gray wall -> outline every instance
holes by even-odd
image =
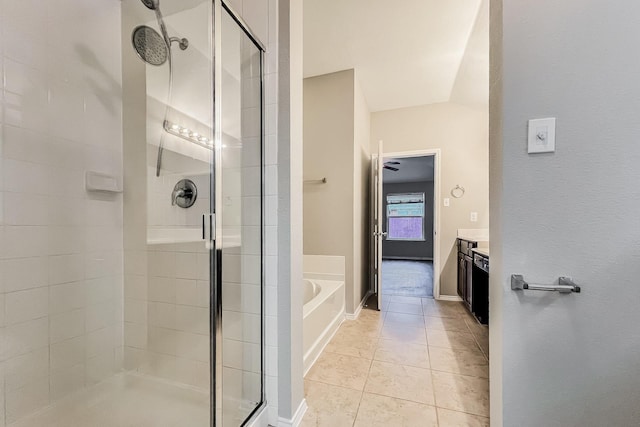
[[[304,79],[304,176],[306,180],[318,180],[323,177],[327,178],[326,184],[310,183],[304,184],[304,255],[318,255],[345,256],[346,312],[354,313],[368,290],[368,197],[370,113],[357,83],[355,71],[353,69]]]
[[[485,228],[489,226],[488,132],[488,108],[471,108],[451,103],[444,103],[371,113],[371,132],[372,150],[377,150],[378,141],[383,140],[385,153],[394,153],[430,149],[441,149],[440,175],[439,173],[441,195],[439,252],[440,266],[440,283],[442,295],[457,296],[457,257],[456,238],[458,229]],[[457,199],[450,197],[450,191],[457,185],[462,185],[466,190],[464,197]],[[470,212],[478,212],[478,222],[470,222]],[[450,206],[444,207],[442,198],[450,198]]]
[[[640,220],[640,166],[640,59],[637,46],[640,39],[640,3],[627,1],[541,0],[512,0],[504,2],[502,35],[499,18],[492,21],[492,72],[499,75],[492,78],[491,129],[491,275],[492,309],[491,342],[502,346],[502,370],[492,362],[492,393],[498,379],[501,383],[503,407],[492,407],[492,425],[515,426],[637,426],[640,419],[640,307]],[[526,153],[527,119],[557,116],[556,153],[530,156]],[[564,295],[540,292],[514,292],[509,289],[508,276],[518,272],[531,282],[549,283],[561,275],[569,275],[584,288],[582,294]],[[496,16],[502,2],[492,2],[492,16]],[[502,328],[494,327],[496,318],[501,319]],[[492,358],[498,346],[491,348]]]
[[[383,229],[387,232],[387,211],[386,198],[389,193],[412,193],[423,192],[425,195],[425,214],[424,229],[425,241],[403,241],[383,240],[383,258],[405,258],[412,259],[416,258],[429,259],[433,259],[433,213],[434,209],[433,202],[434,198],[433,194],[434,184],[432,180],[428,182],[396,183],[392,184],[383,184]]]

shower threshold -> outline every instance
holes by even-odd
[[[9,427],[128,427],[132,426],[145,427],[209,426],[209,394],[204,391],[133,373],[120,373],[104,381],[73,394],[32,415],[7,425]]]

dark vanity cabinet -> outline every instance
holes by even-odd
[[[458,249],[457,260],[458,275],[457,280],[457,290],[458,294],[463,301],[467,309],[477,318],[480,323],[488,324],[488,277],[489,263],[488,248],[479,249],[476,241],[459,238],[457,242]]]
[[[477,248],[477,242],[470,241],[462,239],[458,239],[458,294],[462,299],[466,306],[471,312],[473,295],[472,288],[473,254],[472,249]]]

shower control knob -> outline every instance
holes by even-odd
[[[183,179],[178,182],[175,186],[172,192],[171,196],[171,200],[172,206],[176,205],[182,208],[188,208],[192,206],[195,202],[197,198],[197,188],[194,182],[188,179]]]

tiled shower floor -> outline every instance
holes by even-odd
[[[119,374],[114,377],[86,390],[68,397],[41,412],[28,417],[10,425],[10,427],[179,427],[205,427],[209,425],[209,394],[195,389],[185,388],[151,378],[128,374]]]
[[[343,426],[370,427],[375,426],[432,427],[489,427],[488,329],[478,324],[464,309],[461,303],[437,301],[425,298],[391,296],[383,300],[383,311],[363,310],[357,321],[345,321],[305,378],[305,394],[309,408],[303,422],[303,427],[318,426],[336,427]]]

